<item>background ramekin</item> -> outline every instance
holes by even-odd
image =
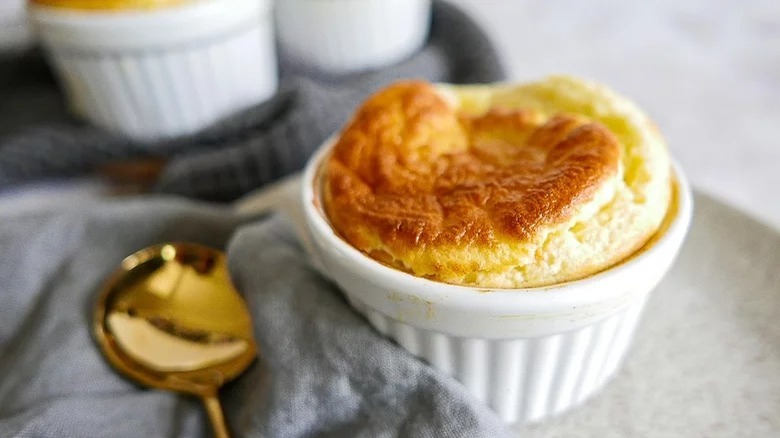
[[[430,26],[431,0],[278,0],[276,4],[278,36],[283,53],[294,63],[328,73],[344,73],[381,67],[400,61],[418,50],[426,40]]]
[[[628,350],[649,294],[669,269],[684,240],[692,215],[692,195],[684,174],[675,166],[676,202],[662,228],[646,247],[619,265],[585,279],[547,287],[523,289],[489,289],[450,285],[424,279],[384,266],[365,255],[340,238],[331,227],[321,207],[317,187],[320,167],[333,142],[329,141],[310,160],[302,178],[290,179],[259,195],[250,196],[239,205],[239,212],[252,213],[276,208],[282,210],[290,219],[317,268],[338,284],[353,307],[366,317],[377,330],[393,339],[405,349],[461,382],[475,397],[490,406],[508,424],[524,424],[536,422],[570,409],[595,394],[618,370]]]
[[[2,0],[0,3],[0,53],[5,52],[14,52],[21,51],[29,47],[33,41],[33,37],[30,31],[25,9],[26,0]]]
[[[201,0],[179,6],[139,11],[88,11],[30,5],[30,15],[74,112],[98,126],[142,140],[151,140],[195,132],[231,113],[266,100],[276,91],[278,79],[270,0]]]

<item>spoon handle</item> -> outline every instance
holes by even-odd
[[[202,400],[206,410],[213,429],[215,438],[230,438],[230,435],[228,431],[221,405],[217,395],[215,394],[211,394],[202,396]]]

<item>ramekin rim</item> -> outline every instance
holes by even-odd
[[[677,208],[674,217],[661,235],[650,248],[640,249],[641,253],[634,253],[625,260],[613,266],[583,278],[551,285],[525,288],[496,288],[467,286],[441,282],[421,277],[387,266],[365,254],[345,241],[332,227],[321,210],[314,189],[314,182],[319,173],[320,164],[335,143],[335,137],[331,137],[323,143],[307,163],[302,180],[302,199],[304,215],[310,232],[315,232],[322,237],[341,254],[347,255],[364,275],[377,275],[398,285],[395,289],[400,293],[437,302],[445,297],[451,298],[453,294],[463,297],[478,297],[478,302],[491,302],[491,298],[504,300],[510,297],[525,302],[558,299],[563,302],[573,301],[586,303],[602,301],[616,294],[611,287],[599,288],[598,286],[641,266],[645,263],[665,245],[675,238],[680,241],[675,244],[681,245],[691,219],[693,206],[692,193],[687,179],[677,161],[671,160],[677,195]]]

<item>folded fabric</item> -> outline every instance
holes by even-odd
[[[153,197],[116,203],[101,203],[57,213],[42,213],[4,219],[0,226],[0,399],[0,437],[194,437],[211,435],[205,416],[197,401],[188,397],[139,387],[121,377],[108,366],[90,335],[92,308],[101,284],[125,256],[145,246],[165,241],[190,241],[227,248],[232,276],[250,309],[261,355],[248,371],[221,391],[228,422],[236,437],[510,437],[510,432],[487,407],[476,401],[455,381],[437,372],[380,335],[347,304],[337,289],[310,267],[302,250],[280,217],[250,223],[223,208],[166,197]]]
[[[35,56],[0,59],[0,150],[0,186],[44,177],[77,175],[88,172],[105,163],[154,156],[165,157],[168,161],[154,189],[159,192],[174,193],[211,200],[231,200],[253,189],[300,169],[313,150],[344,123],[359,102],[375,89],[401,78],[420,78],[432,81],[459,83],[491,82],[504,79],[504,72],[494,47],[478,25],[453,5],[437,0],[434,4],[431,32],[427,45],[409,59],[382,70],[336,78],[315,78],[287,69],[282,71],[282,86],[279,93],[269,101],[235,115],[197,134],[154,144],[143,144],[72,121],[67,117],[60,95],[40,58]]]

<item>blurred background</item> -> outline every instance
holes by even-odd
[[[747,211],[780,229],[780,16],[780,2],[753,0],[739,2],[694,0],[683,2],[673,0],[616,2],[612,1],[451,0],[480,26],[494,44],[510,80],[528,80],[554,73],[569,73],[600,81],[637,101],[655,120],[666,137],[673,154],[681,162],[696,188]],[[25,23],[23,0],[1,0],[0,5],[0,47],[7,53],[30,47],[34,42]],[[33,196],[47,191],[34,182],[0,188],[0,209],[10,209],[28,202],[43,202]],[[76,184],[81,194],[94,192],[94,186]]]

